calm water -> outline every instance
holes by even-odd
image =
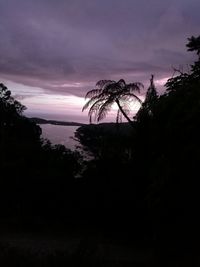
[[[47,124],[43,124],[39,126],[42,128],[42,137],[50,140],[52,144],[61,144],[66,146],[66,147],[71,149],[74,150],[75,148],[79,143],[72,139],[73,136],[74,138],[74,134],[78,126],[64,126]]]

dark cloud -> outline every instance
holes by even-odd
[[[155,73],[158,80],[171,75],[171,66],[188,64],[192,59],[192,55],[186,53],[185,44],[189,36],[199,34],[200,16],[199,17],[200,4],[199,0],[168,0],[164,1],[156,0],[70,0],[0,0],[0,76],[4,78],[30,86],[40,87],[51,93],[72,94],[82,96],[88,88],[99,79],[115,79],[123,77],[131,81],[141,81],[146,82],[149,78],[151,73]]]

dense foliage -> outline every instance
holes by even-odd
[[[79,171],[81,158],[78,152],[73,152],[61,145],[52,146],[50,142],[41,138],[41,128],[31,120],[22,115],[25,107],[11,96],[11,92],[2,84],[0,84],[0,168],[1,172],[0,179],[0,217],[26,216],[53,216],[57,213],[58,205],[63,206],[61,200],[66,203],[68,197],[66,193],[75,177]],[[66,211],[62,210],[62,216]]]
[[[100,127],[96,126],[96,135],[93,126],[79,128],[77,135],[82,143],[94,156],[98,155],[98,160],[91,161],[85,175],[96,187],[97,203],[101,199],[105,210],[111,208],[112,212],[108,212],[115,223],[118,221],[121,227],[125,229],[129,223],[133,227],[141,227],[140,237],[144,232],[156,239],[173,238],[177,240],[181,240],[198,233],[198,216],[197,212],[199,204],[198,183],[198,167],[200,163],[199,151],[200,145],[199,141],[200,129],[200,58],[192,65],[189,73],[178,72],[178,76],[169,79],[166,85],[166,93],[158,97],[152,77],[145,101],[135,118],[131,141],[124,135],[123,137],[116,133],[112,139],[113,143],[108,139],[109,134],[103,137],[100,133]],[[196,51],[199,56],[199,38],[191,37],[187,46],[190,51]],[[127,141],[130,152],[129,157],[125,157],[127,150]],[[114,217],[113,210],[117,212]],[[103,157],[98,154],[102,154],[104,148]]]

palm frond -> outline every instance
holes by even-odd
[[[103,105],[104,101],[104,99],[99,99],[95,101],[91,107],[88,113],[89,119],[90,117],[90,123],[92,120],[92,116],[95,115],[95,120],[96,120],[100,107]]]
[[[89,91],[88,91],[85,96],[85,100],[87,98],[95,97],[93,96],[98,96],[102,91],[102,89],[93,89]]]
[[[99,82],[103,82],[101,84],[101,87],[97,87],[102,89],[102,92],[111,94],[111,93],[117,89],[117,87],[121,87],[114,81],[110,80],[104,80]]]
[[[142,104],[142,100],[136,95],[132,93],[124,93],[123,96],[128,96],[130,99],[130,97],[134,98],[141,104]]]
[[[102,99],[99,99],[94,102],[96,103],[92,103],[94,104],[90,107],[89,113],[88,111],[89,116],[94,110],[98,110],[104,102],[103,101]]]
[[[125,88],[126,87],[126,83],[124,79],[120,79],[117,83],[121,88]]]
[[[109,99],[106,101],[104,103],[100,108],[98,114],[97,121],[99,121],[106,117],[107,114],[110,110],[114,102],[113,99],[109,98],[111,99]]]
[[[126,90],[130,92],[134,92],[132,91],[136,92],[134,91],[139,92],[140,92],[141,88],[144,88],[144,85],[143,84],[139,82],[134,82],[136,83],[131,83],[127,84],[125,91]]]
[[[96,100],[104,100],[108,98],[109,96],[107,93],[103,92],[101,94],[91,97],[92,98],[88,100],[87,103],[83,106],[82,111],[82,112],[88,108],[89,106],[93,105]]]
[[[109,84],[114,82],[116,81],[108,80],[100,80],[96,83],[96,87],[99,89],[103,89],[103,87],[107,84]]]
[[[103,93],[104,92],[110,94],[118,93],[121,89],[120,85],[118,83],[114,82],[115,83],[112,83],[104,85]]]
[[[93,97],[89,100],[88,100],[84,106],[83,105],[82,112],[85,110],[97,100],[100,98],[97,96],[95,96]]]

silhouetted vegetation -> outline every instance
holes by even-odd
[[[68,197],[66,193],[69,189],[69,186],[74,180],[75,175],[79,172],[81,158],[78,152],[73,152],[61,145],[52,146],[50,142],[41,138],[41,128],[29,119],[23,116],[23,110],[26,108],[13,98],[10,91],[2,84],[0,84],[0,114],[1,118],[0,133],[0,150],[1,156],[0,167],[1,171],[0,186],[0,205],[1,211],[0,216],[11,218],[15,215],[20,221],[22,217],[37,216],[49,216],[54,217],[58,212],[58,202],[59,204],[59,209],[62,209],[63,202],[67,202]],[[62,210],[62,216],[66,211]]]
[[[85,127],[78,128],[78,134],[81,141],[91,151],[96,155],[104,148],[103,157],[96,157],[92,165],[91,161],[85,174],[90,183],[94,183],[96,187],[97,207],[100,199],[103,199],[101,204],[107,212],[106,217],[108,222],[117,227],[118,231],[127,229],[129,238],[132,232],[135,240],[137,233],[139,239],[143,238],[153,240],[157,243],[180,247],[190,244],[199,238],[199,230],[198,207],[200,203],[198,189],[198,167],[200,163],[199,151],[200,95],[200,64],[199,59],[192,65],[189,73],[178,72],[178,76],[169,79],[166,85],[166,92],[159,97],[156,91],[152,76],[145,100],[135,118],[131,142],[124,136],[114,144],[107,140],[109,135],[101,139],[99,132],[101,128],[97,126],[96,134]],[[188,46],[190,51],[196,51],[199,56],[199,38],[191,37]],[[129,157],[125,158],[127,147],[126,140],[128,140],[129,151]],[[99,142],[107,145],[97,147]],[[121,146],[120,153],[117,146]],[[112,140],[117,140],[117,135]]]
[[[144,86],[139,82],[126,84],[126,83],[122,78],[117,82],[110,80],[101,80],[96,83],[96,87],[88,92],[84,98],[90,98],[83,108],[83,111],[90,107],[88,114],[90,118],[90,122],[92,122],[92,118],[94,115],[95,120],[100,121],[105,118],[107,114],[111,109],[114,103],[116,103],[118,107],[116,122],[122,121],[122,117],[123,115],[132,126],[132,122],[128,115],[130,111],[130,99],[133,99],[141,103],[140,98],[134,92],[140,92],[140,88]]]
[[[186,258],[191,259],[191,253],[196,247],[192,244],[199,239],[199,219],[198,210],[200,205],[198,179],[200,160],[199,152],[200,148],[200,48],[200,37],[191,37],[187,45],[189,51],[197,52],[198,59],[191,67],[190,72],[178,71],[178,75],[169,79],[166,85],[166,92],[162,95],[158,95],[152,75],[145,99],[135,117],[128,123],[89,125],[80,126],[75,135],[85,151],[91,155],[90,160],[84,161],[78,152],[73,152],[60,145],[52,146],[49,141],[41,139],[41,128],[23,115],[24,106],[12,98],[10,91],[0,83],[0,112],[1,120],[0,143],[1,157],[0,166],[1,170],[0,187],[0,216],[2,221],[9,222],[14,218],[18,225],[25,225],[41,227],[42,223],[49,225],[50,229],[60,229],[67,232],[73,231],[82,235],[93,236],[93,241],[88,241],[90,245],[83,244],[88,248],[77,250],[75,254],[59,255],[66,264],[76,266],[85,264],[90,265],[126,265],[122,263],[97,261],[90,246],[99,243],[99,236],[117,244],[122,244],[127,246],[152,247],[151,260],[141,263],[145,266],[149,264],[161,266],[179,266],[180,260],[175,263],[175,258],[184,260],[185,264],[189,264]],[[96,85],[101,87],[91,91],[86,95],[91,98],[84,108],[93,103],[89,114],[90,118],[95,112],[97,120],[102,119],[110,107],[112,103],[124,97],[124,106],[118,109],[121,113],[126,112],[125,103],[132,87],[138,90],[141,84],[130,84],[126,98],[125,82],[121,80],[118,82],[102,81]],[[59,262],[57,255],[47,257]],[[82,262],[74,262],[75,257]],[[52,263],[47,266],[58,266]],[[5,252],[3,257],[7,260]]]

